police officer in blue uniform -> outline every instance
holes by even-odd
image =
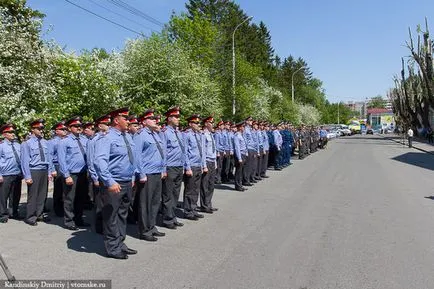
[[[225,139],[223,131],[224,129],[224,122],[220,120],[217,124],[214,135],[215,142],[217,154],[217,166],[216,173],[215,184],[220,184],[222,183],[223,167],[223,162],[225,155]],[[227,134],[226,136],[226,142],[227,140]]]
[[[280,164],[280,153],[281,155],[283,141],[282,136],[280,132],[281,128],[281,124],[278,125],[278,126],[274,128],[273,132],[274,144],[274,169],[277,170],[282,170],[282,168]]]
[[[204,147],[204,152],[205,154],[207,171],[202,174],[200,194],[200,211],[206,213],[211,214],[218,209],[212,207],[212,199],[214,191],[215,177],[217,165],[217,152],[215,140],[212,132],[213,128],[214,118],[210,116],[203,119],[204,129],[203,127]]]
[[[101,234],[103,233],[102,216],[102,209],[103,205],[101,195],[100,181],[97,173],[95,167],[95,151],[96,143],[99,139],[107,134],[109,130],[109,126],[111,122],[110,115],[104,115],[94,120],[94,122],[97,127],[97,131],[92,139],[88,140],[86,154],[88,170],[93,187],[95,214],[95,220],[94,224],[96,233]]]
[[[180,107],[172,107],[165,113],[167,124],[163,131],[166,150],[167,154],[166,167],[167,177],[163,179],[162,202],[163,223],[166,228],[175,229],[179,227],[184,225],[177,220],[175,212],[180,194],[184,171],[184,166],[186,162],[186,147],[182,133],[178,129],[180,117]]]
[[[252,117],[248,117],[245,121],[245,123],[243,135],[246,141],[248,150],[248,157],[244,165],[243,170],[243,186],[252,186],[252,182],[253,183],[257,182],[254,180],[252,175],[254,171],[255,162],[258,152],[257,144],[254,142],[252,134],[252,125],[253,121]]]
[[[240,122],[235,125],[238,131],[234,135],[234,140],[233,138],[234,146],[234,152],[235,172],[235,176],[234,180],[235,184],[235,190],[240,191],[244,191],[247,189],[243,187],[243,179],[244,175],[243,171],[245,168],[245,164],[248,158],[248,152],[247,145],[246,141],[244,137],[244,122]]]
[[[21,166],[24,178],[28,188],[26,215],[25,222],[32,226],[36,226],[38,221],[50,222],[50,218],[45,214],[43,214],[44,206],[48,190],[48,176],[50,173],[53,178],[57,175],[48,148],[48,143],[43,137],[43,133],[45,120],[41,119],[37,119],[30,123],[31,129],[31,134],[27,141],[23,142],[21,146]]]
[[[261,122],[259,127],[262,146],[262,151],[263,153],[262,160],[260,168],[260,177],[263,178],[268,178],[267,174],[266,173],[268,166],[268,159],[270,147],[269,142],[266,126],[266,122]]]
[[[101,180],[100,187],[103,206],[102,210],[103,222],[103,232],[105,248],[108,257],[118,259],[128,259],[128,255],[137,254],[136,250],[130,248],[125,244],[128,208],[131,201],[133,178],[136,166],[134,151],[134,144],[131,137],[127,132],[128,128],[128,108],[121,108],[110,113],[112,122],[111,127],[108,133],[97,140],[95,150],[94,165],[99,178]]]
[[[186,159],[184,183],[185,184],[184,193],[184,218],[192,220],[198,220],[199,218],[203,218],[203,215],[196,212],[197,204],[200,192],[200,186],[202,173],[209,171],[206,165],[206,161],[204,149],[204,139],[200,131],[200,115],[194,114],[187,119],[189,127],[185,132],[184,135],[186,146]]]
[[[56,177],[53,178],[54,189],[53,192],[53,209],[56,216],[60,217],[64,217],[63,190],[64,182],[64,178],[60,171],[58,159],[58,145],[61,140],[66,137],[67,133],[67,128],[64,121],[61,121],[52,126],[52,130],[54,130],[55,136],[48,141],[49,145],[49,149],[56,172]]]
[[[134,139],[136,151],[139,176],[139,181],[137,191],[139,195],[138,221],[139,233],[139,237],[144,240],[153,242],[159,240],[155,237],[163,237],[166,233],[159,232],[156,227],[156,221],[161,202],[162,180],[167,176],[166,167],[166,157],[163,149],[164,144],[157,132],[159,126],[156,121],[156,116],[153,109],[148,109],[144,114],[142,118],[144,127]]]
[[[1,126],[0,128],[0,132],[3,136],[5,140],[0,145],[0,223],[6,223],[9,218],[14,219],[20,219],[19,210],[19,203],[21,195],[21,188],[22,176],[20,160],[20,144],[16,141],[15,128],[13,124],[9,123]]]
[[[65,179],[64,184],[64,223],[66,229],[73,230],[78,230],[79,225],[80,226],[86,227],[91,225],[83,221],[83,213],[84,207],[87,197],[88,187],[86,153],[88,139],[81,134],[82,126],[81,117],[76,117],[69,119],[65,124],[70,132],[67,137],[61,140],[58,145],[58,159],[60,171],[62,175]]]

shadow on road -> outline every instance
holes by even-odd
[[[412,165],[431,170],[434,170],[434,163],[433,159],[429,154],[423,153],[411,152],[409,152],[404,154],[393,158],[392,159],[400,162]]]
[[[102,236],[94,233],[90,230],[81,230],[72,233],[70,238],[67,241],[67,248],[79,252],[97,254],[105,257],[105,252],[103,244]]]

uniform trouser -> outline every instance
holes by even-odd
[[[274,145],[271,145],[269,150],[268,157],[268,162],[267,167],[271,167],[274,166],[275,153],[275,149]]]
[[[26,220],[29,222],[36,222],[37,218],[42,215],[44,208],[45,200],[47,196],[48,188],[48,170],[30,170],[31,176],[33,183],[28,186],[27,206],[26,207],[27,212],[26,213]]]
[[[95,231],[99,233],[103,231],[103,224],[102,209],[104,205],[103,203],[102,194],[102,185],[101,181],[99,186],[96,186],[93,184],[94,201],[95,207],[95,224],[94,222],[95,227]]]
[[[274,167],[275,169],[280,168],[280,158],[281,150],[280,150],[276,147],[275,146],[274,153]]]
[[[411,148],[412,148],[412,141],[413,137],[408,137],[408,147]]]
[[[225,152],[229,155],[229,168],[228,177],[229,179],[233,179],[234,177],[234,157],[233,153],[232,156],[229,151]]]
[[[266,175],[266,172],[268,167],[268,163],[269,151],[265,151],[265,152],[262,157],[262,162],[260,171],[260,175],[261,177]]]
[[[197,202],[199,197],[202,171],[200,167],[192,167],[191,169],[193,173],[191,176],[184,175],[184,185],[185,183],[184,192],[184,215],[190,217],[195,215],[195,210],[197,206]]]
[[[157,231],[156,226],[155,228],[157,217],[161,203],[162,181],[161,176],[163,175],[160,173],[155,173],[153,174],[146,174],[147,180],[144,184],[139,182],[138,192],[139,196],[138,222],[139,236],[152,236],[153,233]]]
[[[249,157],[248,168],[249,172],[248,173],[249,177],[249,181],[250,181],[254,180],[256,172],[257,166],[257,151],[251,150],[249,150],[248,153]]]
[[[59,216],[63,216],[64,212],[63,197],[63,192],[64,178],[60,171],[59,166],[58,164],[55,164],[55,168],[57,173],[57,175],[53,180],[54,185],[53,194],[53,209],[56,215]]]
[[[251,153],[249,151],[247,155],[246,154],[246,158],[243,162],[243,167],[242,171],[243,177],[243,184],[249,184],[251,183],[250,178],[250,168],[253,164],[253,155],[249,154]]]
[[[88,183],[87,174],[85,170],[84,172],[69,174],[73,181],[73,185],[67,185],[65,181],[63,186],[64,196],[64,225],[69,226],[76,225],[77,221],[79,224],[82,220],[84,205],[87,195]]]
[[[216,160],[217,164],[217,167],[215,175],[215,181],[216,183],[220,183],[222,182],[223,166],[223,158],[224,160],[223,152],[218,152],[218,155]]]
[[[167,176],[162,182],[162,205],[163,219],[163,223],[167,225],[171,225],[177,221],[175,212],[180,194],[181,187],[183,178],[183,174],[184,170],[182,166],[178,167],[167,167]]]
[[[215,161],[207,161],[207,166],[208,172],[202,174],[201,179],[200,201],[201,207],[205,209],[211,209],[212,207],[212,199],[214,191],[214,181],[216,173],[216,165]]]
[[[132,186],[131,181],[121,182],[117,182],[120,186],[122,190],[118,193],[113,193],[108,191],[108,187],[102,185],[100,192],[103,206],[102,209],[104,242],[107,253],[111,255],[119,254],[128,247],[124,243],[126,236],[126,230],[127,224],[126,220],[128,212],[128,208],[131,200]]]
[[[242,158],[242,162],[239,162],[239,158],[238,160],[236,157],[234,158],[235,162],[235,179],[234,177],[235,185],[235,189],[239,189],[243,187],[242,185],[243,183],[243,172],[245,163],[247,159],[247,156],[243,155],[240,157]]]
[[[230,177],[231,160],[231,156],[228,150],[226,152],[223,158],[222,171],[221,177],[223,182],[228,182]]]
[[[88,178],[87,197],[87,201],[92,204],[93,203],[95,202],[95,195],[93,181],[89,174],[88,174],[87,178]]]
[[[0,185],[0,219],[7,219],[13,215],[18,216],[18,211],[21,194],[21,189],[22,175],[11,175],[9,176],[3,176],[3,181]]]
[[[260,149],[260,152],[258,157],[257,158],[257,164],[254,177],[256,178],[260,178],[262,169],[263,157],[264,152],[263,149]]]

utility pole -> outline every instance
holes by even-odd
[[[304,68],[306,67],[304,66],[302,66],[294,72],[292,74],[292,103],[294,103],[294,90],[295,92],[294,87],[294,75],[299,71]]]
[[[233,71],[232,78],[232,92],[233,96],[232,105],[232,113],[234,117],[236,110],[235,91],[235,33],[238,28],[245,22],[253,18],[253,16],[250,16],[237,25],[233,32],[232,37],[232,73]]]
[[[338,126],[340,123],[340,111],[339,110],[340,106],[340,102],[338,102],[337,114],[338,122]]]

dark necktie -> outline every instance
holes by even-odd
[[[77,137],[76,140],[78,144],[80,150],[84,158],[85,161],[86,159],[86,155],[82,144],[79,137]]]
[[[38,143],[39,150],[41,162],[45,162],[45,155],[41,142],[41,138],[39,138],[37,139]]]
[[[179,137],[176,130],[174,132],[179,144],[181,148],[182,153],[185,154],[185,151],[184,146]]]
[[[159,152],[162,159],[164,159],[164,156],[162,148],[160,144],[157,140],[154,134],[154,132],[151,132],[151,134],[154,140]]]
[[[195,132],[194,134],[196,141],[199,151],[200,156],[202,159],[202,148],[199,141],[197,137],[197,135]]]
[[[134,163],[134,159],[132,151],[130,144],[127,139],[126,136],[125,132],[122,132],[122,134],[124,141],[126,145],[128,155],[130,163],[132,164]]]
[[[14,144],[12,141],[11,144],[14,156],[19,167],[20,167],[20,160],[17,152],[15,146],[14,148]]]
[[[214,138],[212,134],[210,132],[212,147],[212,152],[215,153],[215,147]]]

